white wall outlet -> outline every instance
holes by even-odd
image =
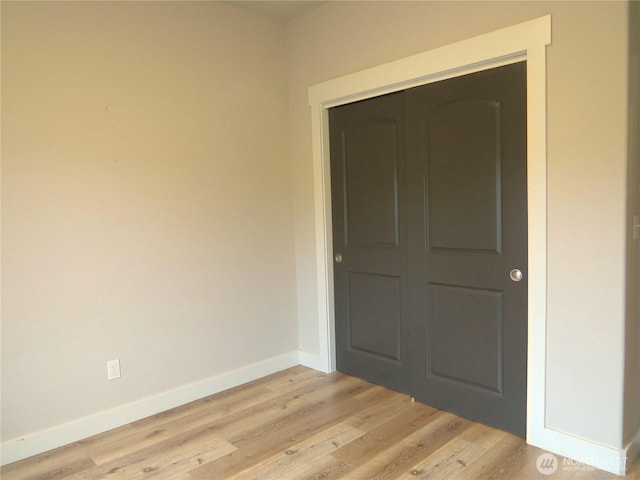
[[[638,215],[634,215],[633,218],[633,240],[639,240],[640,238],[640,216]]]
[[[107,362],[107,372],[108,380],[112,380],[120,378],[121,376],[119,359],[115,359]]]

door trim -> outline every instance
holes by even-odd
[[[550,442],[545,424],[546,330],[547,283],[546,279],[547,257],[546,74],[546,46],[551,44],[551,15],[539,18],[315,85],[309,88],[308,95],[312,118],[312,133],[317,275],[317,313],[320,357],[313,367],[328,373],[335,371],[335,345],[330,177],[328,111],[331,107],[524,60],[527,64],[527,132],[528,138],[527,159],[528,219],[528,362],[527,385],[527,442],[540,446]]]

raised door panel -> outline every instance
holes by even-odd
[[[494,100],[466,98],[442,105],[429,114],[426,123],[425,141],[428,148],[426,173],[428,248],[435,251],[444,250],[474,251],[499,253],[501,249],[501,152],[500,103]]]
[[[344,162],[344,197],[346,205],[346,244],[352,246],[385,246],[398,247],[398,153],[397,124],[392,120],[371,120],[342,132],[342,143]]]
[[[428,368],[427,374],[434,379],[446,382],[454,382],[463,386],[501,395],[502,389],[503,352],[502,347],[503,336],[502,319],[502,293],[484,289],[435,284],[428,284],[427,297],[430,310],[428,317],[426,349]]]
[[[352,272],[349,275],[349,347],[349,349],[384,359],[400,362],[400,301],[400,277]]]

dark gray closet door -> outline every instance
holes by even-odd
[[[404,94],[401,92],[331,109],[330,121],[333,239],[334,254],[340,256],[334,263],[337,367],[340,371],[408,393],[408,371],[405,352],[406,319],[404,315],[407,247],[406,226],[406,194],[404,122]]]
[[[409,307],[411,339],[411,388],[414,396],[420,401],[520,435],[526,434],[527,292],[526,64],[519,63],[427,85],[406,91],[408,141],[409,253]]]
[[[331,109],[330,118],[334,253],[339,256],[334,265],[337,361],[339,370],[413,395],[420,401],[520,435],[525,433],[526,409],[527,290],[526,119],[526,64],[520,63],[439,82],[380,97]]]

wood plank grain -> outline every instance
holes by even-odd
[[[75,473],[87,470],[95,465],[91,459],[80,444],[74,443],[39,455],[28,458],[22,461],[13,463],[2,467],[1,471],[1,478],[5,480],[17,480],[26,479],[33,480],[50,479],[55,480],[67,478]]]
[[[234,446],[224,439],[212,435],[205,429],[177,436],[118,458],[112,461],[70,477],[70,480],[94,480],[105,479],[130,480],[142,478],[168,478],[179,473],[187,472],[206,462],[214,460],[235,450]]]
[[[354,466],[362,464],[370,458],[374,457],[388,448],[392,444],[399,441],[444,414],[428,406],[416,403],[408,405],[394,415],[387,417],[385,422],[369,431],[357,440],[337,450],[332,456]]]
[[[494,480],[510,478],[515,472],[521,468],[525,460],[526,442],[522,438],[509,434],[490,448],[480,457],[476,460],[470,463],[464,471],[464,475],[460,478],[479,480]]]
[[[360,409],[361,405],[358,400],[347,397],[339,398],[320,403],[309,403],[303,407],[292,412],[287,417],[279,419],[248,432],[244,432],[240,435],[232,435],[230,440],[239,450],[213,462],[210,462],[191,472],[194,478],[208,479],[215,478],[227,478],[247,470],[257,464],[278,453],[283,449],[288,449],[297,443],[304,440],[333,425],[339,423]]]
[[[261,415],[260,406],[268,407],[268,401],[278,398],[276,393],[262,386],[255,388],[248,388],[230,395],[221,395],[220,402],[208,399],[190,404],[192,408],[181,408],[179,414],[160,415],[155,423],[145,420],[134,425],[136,433],[128,438],[122,438],[109,442],[102,441],[96,446],[87,446],[87,452],[96,464],[100,465],[143,448],[153,445],[170,438],[190,431],[214,426],[216,421],[221,419],[225,422],[232,422],[235,414],[249,421],[250,416],[243,413],[247,410],[252,410],[253,415]],[[253,411],[254,406],[257,410]]]
[[[349,424],[357,428],[368,432],[389,421],[390,418],[411,407],[411,402],[407,396],[393,392],[394,395],[383,397],[374,402],[367,401],[368,408],[348,419]]]
[[[277,455],[271,457],[267,460],[256,465],[252,468],[232,478],[247,480],[279,480],[285,478],[299,478],[304,470],[308,469],[313,464],[315,469],[321,464],[328,463],[330,453],[344,445],[361,436],[363,432],[345,423],[342,423],[329,428],[295,445]]]
[[[413,466],[410,470],[400,477],[405,480],[419,478],[439,479],[446,480],[454,478],[468,478],[465,473],[466,467],[481,457],[490,448],[504,438],[507,434],[483,425],[474,423],[419,463]],[[480,442],[471,441],[479,438],[483,440]]]
[[[448,443],[463,431],[471,426],[471,422],[451,414],[440,411],[429,417],[430,421],[424,426],[413,433],[398,441],[390,443],[387,448],[348,473],[351,478],[363,478],[380,480],[397,478],[407,472],[414,472],[416,464],[427,458]]]

